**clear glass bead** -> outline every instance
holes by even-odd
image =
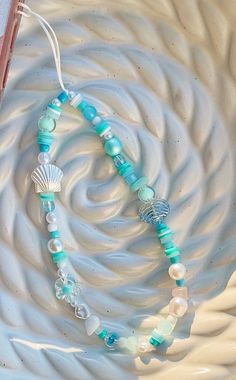
[[[110,140],[113,136],[112,132],[110,130],[108,131],[102,136],[104,140]]]
[[[48,250],[52,253],[61,252],[63,249],[63,245],[60,239],[56,238],[54,239],[50,239],[48,242]]]
[[[175,297],[181,297],[187,300],[188,298],[188,288],[186,287],[180,287],[179,286],[175,287],[172,291],[172,296]]]
[[[172,298],[169,304],[169,313],[174,316],[177,317],[182,317],[186,312],[188,308],[188,304],[186,300],[184,298],[180,297],[175,297],[173,298]]]
[[[153,346],[150,344],[148,340],[144,339],[141,339],[140,337],[138,344],[137,349],[139,353],[145,353],[149,352],[153,350]]]
[[[38,162],[43,165],[44,164],[48,164],[50,162],[51,158],[49,153],[45,152],[40,152],[38,156]]]
[[[126,161],[125,157],[120,154],[119,154],[115,156],[114,155],[113,161],[116,167],[118,167],[125,163]]]
[[[46,213],[53,211],[54,211],[55,207],[55,205],[54,201],[42,200],[41,201],[41,207],[43,212]]]
[[[90,317],[91,314],[89,309],[87,305],[83,303],[84,304],[80,304],[76,305],[75,310],[75,316],[80,319],[84,319],[84,320]]]

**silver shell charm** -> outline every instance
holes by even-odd
[[[155,224],[159,222],[161,220],[169,214],[170,208],[168,202],[164,199],[153,199],[149,201],[144,203],[140,208],[138,213],[141,220],[147,223],[151,224]]]
[[[35,189],[36,193],[49,192],[60,192],[61,190],[61,181],[63,176],[63,172],[57,166],[50,164],[43,164],[45,165],[40,165],[32,172],[31,177],[33,181],[35,184]]]

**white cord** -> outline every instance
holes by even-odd
[[[19,3],[19,6],[23,8],[23,12],[22,10],[18,10],[17,13],[27,17],[33,16],[37,20],[44,31],[50,43],[54,58],[59,82],[61,87],[64,91],[68,93],[69,91],[65,88],[62,77],[61,64],[61,60],[60,49],[56,34],[51,26],[42,16],[35,12],[31,10],[31,8],[27,5],[23,3]]]

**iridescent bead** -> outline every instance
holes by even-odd
[[[55,120],[50,117],[49,117],[45,115],[41,116],[38,122],[38,126],[40,130],[40,131],[45,132],[50,132],[50,133],[55,129],[56,125],[56,124]]]
[[[75,91],[71,90],[71,92],[70,90],[68,94],[69,100],[71,100],[77,95]]]
[[[119,155],[113,156],[113,158],[112,158],[115,165],[116,168],[117,166],[117,168],[124,164],[126,161],[124,157],[124,155],[123,157],[120,153]]]
[[[173,298],[172,298],[169,304],[169,313],[174,316],[178,317],[182,317],[186,312],[188,308],[188,304],[187,302],[184,298],[180,297],[175,297]]]
[[[89,309],[87,305],[85,304],[78,304],[75,308],[75,315],[77,318],[85,320],[85,319],[89,318],[91,314]]]
[[[148,186],[143,186],[145,187],[140,188],[138,192],[138,198],[142,201],[148,201],[154,198],[155,197],[155,193],[154,189]]]
[[[122,145],[120,141],[117,137],[114,137],[109,140],[107,140],[104,144],[104,149],[107,155],[108,154],[110,156],[114,156],[120,153],[121,153],[122,149]]]
[[[97,113],[96,108],[90,105],[86,105],[82,111],[82,113],[85,119],[89,121],[93,120]]]
[[[108,123],[108,122],[102,119],[101,118],[101,122],[96,124],[95,126],[95,130],[98,135],[102,137],[104,133],[106,133],[111,130],[111,128]]]
[[[38,162],[41,164],[47,164],[49,163],[51,158],[49,153],[45,152],[41,152],[40,154],[39,152],[38,158]]]
[[[54,98],[51,102],[51,104],[56,105],[54,106],[60,107],[62,103],[61,102],[58,98]]]
[[[181,279],[185,276],[186,272],[186,267],[181,263],[175,263],[177,264],[172,264],[169,268],[169,274],[172,279],[177,280]]]
[[[181,297],[187,300],[188,298],[188,288],[186,287],[177,287],[172,290],[172,296],[175,297]]]
[[[48,242],[48,250],[52,253],[61,252],[63,250],[63,246],[61,241],[58,239],[50,239]]]
[[[58,229],[58,225],[55,223],[49,223],[47,226],[48,232],[51,232],[59,230]]]
[[[85,321],[85,325],[86,331],[89,337],[90,336],[96,331],[96,330],[100,325],[101,323],[99,318],[95,315],[90,315]]]
[[[46,217],[46,221],[49,223],[55,223],[57,222],[57,218],[55,213],[53,212],[51,212],[47,214]]]
[[[104,140],[110,140],[113,136],[112,132],[109,130],[107,132],[102,135],[104,136],[102,136]]]

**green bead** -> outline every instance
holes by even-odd
[[[138,196],[140,200],[146,202],[144,201],[148,201],[154,198],[155,194],[155,193],[154,189],[148,186],[145,186],[139,189]]]
[[[56,124],[55,120],[50,117],[46,116],[41,116],[38,122],[38,128],[43,132],[52,132],[55,128]]]
[[[132,192],[134,192],[138,190],[143,187],[143,186],[147,184],[147,178],[145,176],[141,176],[143,177],[138,178],[135,182],[131,184],[130,188]]]
[[[170,263],[173,264],[180,262],[180,255],[174,257],[170,257]]]
[[[95,129],[96,133],[99,135],[103,134],[105,131],[106,130],[109,128],[109,125],[107,121],[103,120],[100,123],[96,124]]]
[[[155,347],[159,345],[160,344],[157,340],[152,337],[150,337],[149,342],[149,343]]]
[[[53,193],[41,193],[40,192],[39,197],[41,200],[54,201],[55,197],[55,194]]]
[[[52,253],[51,252],[52,261],[55,263],[59,263],[66,259],[67,256],[66,255],[64,251],[60,251],[62,252]]]
[[[98,335],[98,337],[102,340],[104,340],[107,334],[107,330],[103,329]]]
[[[49,232],[49,237],[52,238],[56,238],[60,237],[60,234],[58,230],[54,231]]]
[[[152,332],[151,336],[156,340],[160,343],[159,344],[163,343],[165,340],[165,339],[161,334],[159,330],[155,329],[152,331]]]
[[[173,257],[178,256],[180,253],[179,249],[175,246],[172,247],[164,249],[166,250],[164,251],[166,256],[170,258]]]
[[[121,153],[122,149],[122,145],[120,141],[117,137],[112,137],[111,139],[107,140],[104,144],[104,149],[107,155],[108,154],[110,156],[114,156],[120,153]]]

